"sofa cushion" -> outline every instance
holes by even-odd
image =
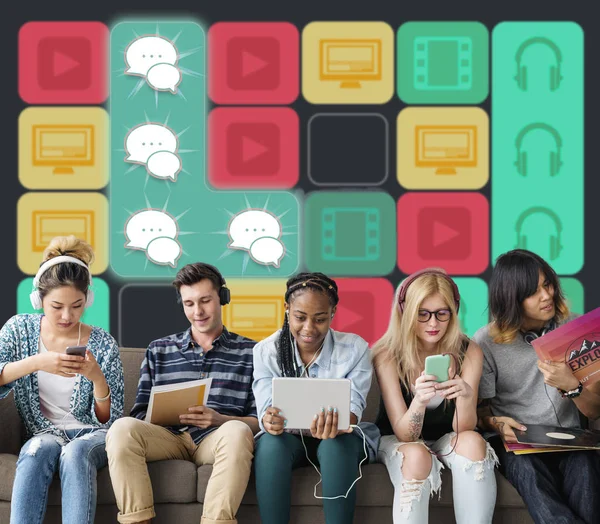
[[[357,483],[357,506],[387,506],[392,504],[393,498],[393,488],[384,464],[368,464],[362,468],[363,477]],[[314,486],[320,480],[313,467],[302,467],[294,470],[292,481],[292,506],[307,506],[322,505],[322,500],[314,497]],[[496,472],[498,488],[497,506],[523,507],[523,501],[517,492],[503,476]],[[452,479],[451,472],[446,469],[442,471],[442,480],[441,499],[436,494],[431,500],[431,504],[439,506],[452,506]],[[201,466],[198,470],[198,501],[203,503],[207,483],[212,472],[212,466]],[[257,505],[257,501],[254,476],[251,476],[242,504]],[[317,489],[317,495],[322,496],[321,485]]]

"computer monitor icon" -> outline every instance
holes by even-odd
[[[32,125],[32,164],[36,167],[53,167],[53,174],[74,174],[73,168],[79,166],[94,166],[94,125]]]
[[[320,39],[320,79],[324,81],[340,81],[340,88],[361,88],[361,81],[376,81],[381,80],[382,70],[382,43],[380,39]]]
[[[416,125],[415,130],[415,167],[434,168],[437,175],[455,175],[457,167],[477,167],[477,126],[441,125]]]

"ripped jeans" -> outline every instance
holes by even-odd
[[[452,439],[456,434],[452,432],[445,435],[436,441],[419,442],[440,455],[447,455],[438,457],[431,455],[432,465],[429,475],[426,480],[404,479],[402,469],[404,456],[401,449],[405,443],[399,442],[394,435],[385,436],[381,438],[378,454],[378,461],[386,465],[394,488],[393,515],[393,524],[426,524],[429,520],[429,498],[435,493],[439,494],[441,487],[441,470],[447,466],[452,473],[454,511],[457,524],[487,524],[492,522],[496,499],[497,488],[494,468],[498,463],[497,455],[486,441],[486,456],[484,460],[474,462],[452,451]]]
[[[62,524],[93,524],[96,510],[97,478],[97,470],[107,466],[107,455],[105,449],[106,430],[94,428],[65,430],[66,439],[48,433],[34,436],[23,445],[17,463],[16,474],[12,494],[10,524],[37,524],[43,522],[46,509],[49,486],[58,467],[61,482],[62,500]]]

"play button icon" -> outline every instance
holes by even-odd
[[[90,85],[91,80],[90,59],[91,48],[89,39],[81,37],[48,37],[40,40],[38,55],[38,80],[40,87],[46,90],[80,90],[87,89]]]
[[[227,140],[229,152],[227,159],[227,166],[230,173],[237,176],[252,175],[275,175],[279,169],[280,132],[277,124],[264,122],[231,123],[227,130]]]
[[[270,37],[237,37],[231,39],[227,46],[227,55],[228,71],[227,82],[230,88],[236,90],[272,90],[278,88],[280,73],[280,47],[277,39]]]
[[[418,245],[418,254],[425,259],[434,259],[457,260],[469,258],[471,251],[471,212],[463,207],[429,207],[421,210],[418,217],[419,238]]]

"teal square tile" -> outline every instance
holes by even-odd
[[[408,22],[400,26],[397,35],[397,89],[399,98],[406,103],[429,104],[479,104],[487,98],[489,91],[489,33],[486,27],[478,22]]]
[[[396,260],[396,236],[395,203],[387,193],[377,192],[340,192],[321,192],[310,194],[305,203],[305,248],[306,264],[310,270],[338,275],[375,276],[387,275],[392,271]]]

